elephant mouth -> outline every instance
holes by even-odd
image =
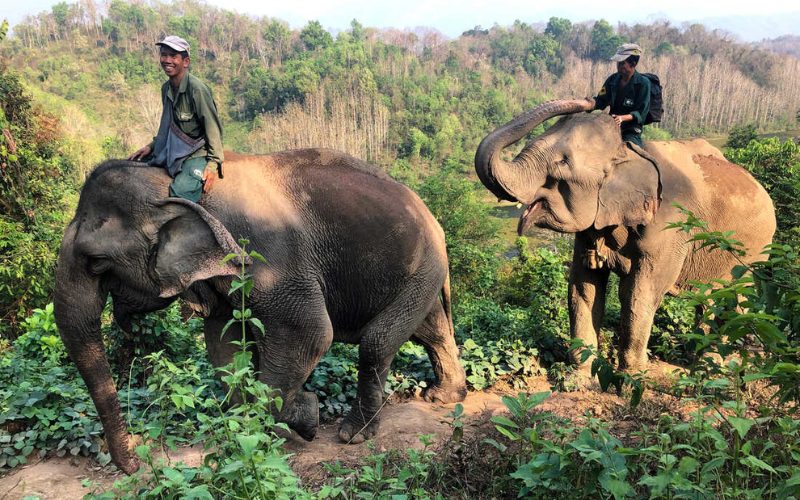
[[[538,214],[544,210],[544,206],[546,202],[542,199],[537,199],[530,203],[526,208],[520,217],[518,224],[517,232],[519,236],[522,236],[524,232],[528,230],[531,225],[535,224],[535,220],[538,218]]]

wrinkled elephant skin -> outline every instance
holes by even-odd
[[[268,262],[251,262],[248,271],[256,281],[248,302],[253,313],[266,327],[266,335],[251,331],[260,379],[282,393],[284,404],[278,418],[310,440],[318,427],[317,396],[302,391],[302,385],[333,340],[359,344],[358,396],[342,425],[341,439],[360,441],[375,433],[384,396],[383,385],[392,360],[400,345],[410,339],[421,343],[428,352],[437,379],[427,397],[451,402],[465,397],[466,385],[453,335],[448,268],[443,231],[420,199],[410,190],[364,162],[332,150],[307,149],[254,157],[226,153],[225,176],[199,204],[166,196],[170,179],[161,169],[125,161],[109,161],[97,167],[85,182],[74,218],[65,233],[60,250],[55,298],[55,317],[65,344],[89,389],[100,416],[114,463],[129,474],[139,465],[128,449],[128,436],[100,333],[100,314],[110,293],[119,325],[130,330],[129,315],[161,309],[180,297],[205,318],[205,337],[210,359],[216,367],[228,363],[237,347],[230,346],[233,328],[220,339],[221,329],[230,318],[237,299],[227,294],[239,261],[222,262],[227,253],[239,253],[238,238],[250,239],[248,249],[259,251]]]
[[[597,346],[599,329],[603,321],[609,272],[620,276],[619,295],[621,309],[618,336],[621,369],[640,370],[647,365],[647,346],[656,309],[666,293],[675,293],[690,287],[690,283],[730,277],[732,268],[741,262],[732,254],[719,250],[700,249],[684,232],[665,228],[669,222],[684,220],[676,205],[683,206],[708,223],[709,231],[735,231],[734,237],[745,244],[746,255],[740,259],[746,264],[763,259],[762,248],[771,242],[776,225],[773,203],[763,187],[744,169],[727,161],[719,151],[703,140],[646,143],[645,150],[623,142],[613,118],[606,113],[584,113],[594,108],[590,99],[547,102],[491,132],[481,143],[476,153],[475,168],[483,184],[499,198],[521,202],[526,206],[517,227],[521,235],[534,226],[576,235],[569,281],[569,310],[571,335],[590,346]],[[557,123],[526,145],[511,162],[500,158],[503,149],[519,140],[545,120],[562,115]]]

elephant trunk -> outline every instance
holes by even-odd
[[[102,340],[100,329],[100,319],[106,296],[101,291],[99,279],[86,271],[86,263],[76,259],[74,245],[75,228],[72,224],[64,235],[56,275],[56,287],[54,297],[55,318],[63,342],[70,357],[76,365],[87,387],[99,415],[113,462],[126,473],[130,474],[138,468],[138,461],[129,453],[127,427],[122,417],[118,396]]]
[[[535,108],[516,117],[506,124],[496,129],[485,137],[481,142],[476,152],[475,161],[476,172],[482,183],[499,199],[503,199],[511,201],[530,201],[522,198],[530,197],[529,189],[531,184],[525,178],[525,174],[519,170],[520,160],[519,156],[509,163],[499,157],[503,149],[517,142],[540,124],[552,117],[584,111],[591,111],[594,107],[594,101],[588,98],[581,100],[555,100],[544,103]]]

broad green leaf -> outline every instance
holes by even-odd
[[[265,328],[262,322],[257,318],[250,318],[249,321],[253,324],[259,329],[262,334],[265,334]]]
[[[517,424],[508,418],[500,415],[491,418],[491,421],[495,424],[516,429],[520,428]]]
[[[771,473],[776,474],[776,470],[771,466],[765,462],[758,458],[752,455],[748,455],[748,456],[742,459],[741,464],[746,465],[752,469],[759,469],[767,471]]]
[[[256,434],[254,435],[237,435],[236,438],[237,441],[240,445],[246,457],[248,458],[252,457],[253,452],[258,446],[261,439],[261,434]]]
[[[162,470],[162,472],[171,482],[175,484],[179,484],[185,482],[185,479],[182,473],[172,468],[168,467]]]
[[[739,437],[743,439],[753,425],[756,423],[755,420],[751,419],[736,417],[728,417],[727,420],[730,425],[734,428],[739,435]]]

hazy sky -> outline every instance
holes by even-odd
[[[728,0],[724,3],[698,0],[677,0],[626,2],[610,2],[602,0],[416,0],[238,0],[234,1],[207,0],[207,3],[239,12],[260,16],[267,16],[285,20],[294,28],[301,27],[311,20],[319,20],[326,29],[345,30],[354,17],[366,26],[405,28],[424,26],[436,28],[452,38],[477,25],[487,28],[495,24],[510,25],[516,19],[531,23],[545,21],[552,16],[566,17],[574,22],[604,18],[612,23],[621,22],[648,21],[667,18],[676,23],[734,16],[760,16],[787,13],[799,14],[800,8],[796,0]],[[28,14],[35,14],[48,9],[59,0],[0,0],[0,17],[8,19],[12,25]],[[777,32],[769,36],[778,36],[785,33]],[[786,32],[794,31],[775,27]]]

